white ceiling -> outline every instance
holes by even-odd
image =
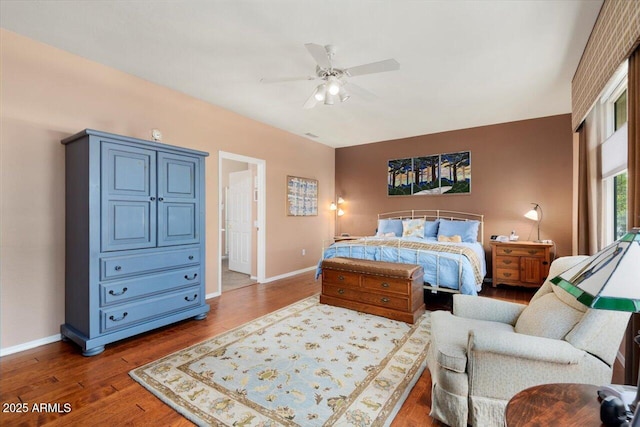
[[[0,23],[2,27],[203,100],[303,137],[307,131],[318,136],[316,140],[334,148],[570,112],[570,83],[603,0],[590,1],[460,0],[425,1],[387,0],[247,0],[23,1],[1,0]],[[369,101],[354,95],[347,102],[307,109],[301,108],[318,83],[311,81],[263,84],[261,78],[312,75],[316,64],[305,48],[304,43],[333,44],[337,49],[333,64],[344,68],[394,57],[400,64],[400,71],[352,77],[350,81],[377,95]]]

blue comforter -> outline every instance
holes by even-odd
[[[422,265],[424,272],[424,283],[434,287],[444,287],[456,290],[463,294],[476,295],[481,288],[483,278],[486,274],[486,265],[483,246],[479,243],[444,243],[432,238],[423,239],[412,237],[395,238],[381,237],[368,237],[361,239],[337,242],[326,248],[318,265],[316,273],[316,279],[321,273],[321,267],[322,259],[337,257],[343,257]]]

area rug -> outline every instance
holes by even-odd
[[[382,426],[390,423],[425,367],[427,349],[430,339],[429,312],[413,325],[320,303],[316,295],[188,348],[131,371],[131,376],[163,401],[198,425],[262,427],[289,426]]]

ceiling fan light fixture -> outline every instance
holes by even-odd
[[[351,95],[343,88],[345,87],[340,87],[340,90],[338,94],[339,98],[341,102],[344,102],[349,99]]]
[[[327,105],[334,105],[334,96],[327,92],[325,97],[324,100],[324,104]]]
[[[328,88],[327,87],[328,91],[331,95],[336,95],[340,92],[341,86],[339,80],[334,76],[330,76],[328,79],[328,84],[327,82]]]
[[[321,102],[325,100],[326,97],[325,92],[326,92],[324,83],[318,86],[317,87],[314,92],[314,97],[317,101]]]

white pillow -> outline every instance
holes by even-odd
[[[403,231],[402,236],[405,237],[415,237],[424,238],[424,219],[413,219],[409,220],[403,220],[402,223],[403,227]]]

